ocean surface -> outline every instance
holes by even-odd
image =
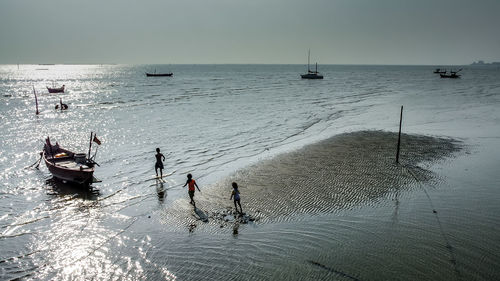
[[[500,134],[500,68],[464,66],[461,79],[442,79],[431,72],[439,66],[365,66],[319,65],[324,80],[301,80],[305,67],[301,65],[0,65],[0,246],[0,279],[71,280],[464,280],[500,280]],[[403,104],[403,133],[460,141],[464,148],[437,161],[420,163],[421,168],[433,173],[435,179],[414,188],[382,193],[374,199],[344,206],[334,206],[325,211],[285,215],[286,219],[256,221],[233,228],[169,217],[174,209],[193,216],[184,185],[187,173],[192,173],[202,191],[196,193],[197,205],[201,210],[213,194],[221,192],[217,185],[245,168],[341,134],[369,130],[397,132]],[[90,191],[53,180],[43,162],[38,170],[28,166],[37,162],[46,137],[66,148],[79,152],[88,152],[90,132],[95,132],[103,144],[92,148],[98,164],[95,175],[101,181]],[[156,147],[166,156],[163,183],[153,179]],[[66,93],[49,95],[46,87],[64,85]],[[173,77],[146,77],[145,72],[174,72]],[[70,107],[67,111],[54,110],[60,99]],[[228,186],[226,191],[228,208],[233,207]],[[40,114],[36,115],[34,89],[37,94]],[[266,211],[280,215],[279,206]],[[247,209],[245,198],[242,193],[242,206]]]

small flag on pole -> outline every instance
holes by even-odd
[[[101,145],[101,141],[95,136],[97,135],[94,135],[93,141],[99,145]]]

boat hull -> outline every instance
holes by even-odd
[[[452,74],[453,75],[440,74],[440,77],[443,78],[453,78],[457,79],[455,78],[460,78],[460,75]]]
[[[56,178],[65,181],[82,185],[88,185],[93,183],[94,179],[93,175],[95,168],[94,164],[86,159],[85,154],[76,154],[68,150],[61,148],[56,142],[55,146],[51,145],[49,140],[47,140],[42,153],[43,159],[50,173]]]
[[[164,73],[160,74],[150,73],[146,73],[146,76],[149,77],[158,77],[173,76],[173,73]]]
[[[305,79],[323,79],[323,76],[319,74],[304,74],[300,76],[302,77],[300,78]]]
[[[51,93],[64,93],[64,89],[65,87],[63,86],[59,88],[51,88],[47,87],[47,88],[50,94]]]
[[[93,181],[93,177],[94,169],[81,169],[83,170],[69,169],[61,168],[45,159],[46,165],[49,171],[54,177],[64,181],[70,182],[82,185],[90,185]]]

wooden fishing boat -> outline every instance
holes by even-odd
[[[47,137],[42,153],[42,156],[48,169],[53,176],[61,180],[82,185],[88,185],[97,181],[93,176],[96,163],[91,159],[89,159],[85,153],[75,153],[69,150],[60,147],[58,143],[54,145],[51,144],[49,137]]]
[[[443,78],[460,78],[461,75],[459,75],[455,73],[450,73],[452,74],[440,74],[440,77]]]
[[[62,87],[57,88],[53,88],[47,87],[47,88],[50,94],[51,93],[64,93],[65,85],[60,86]]]
[[[301,78],[304,79],[323,79],[323,75],[319,74],[319,72],[315,71],[308,71],[308,73],[306,74],[301,74]]]
[[[323,79],[323,75],[320,74],[317,70],[317,64],[316,62],[316,67],[315,71],[310,70],[310,49],[308,52],[308,72],[305,74],[301,74],[301,78],[304,79]]]
[[[461,75],[457,74],[458,72],[462,70],[461,68],[460,70],[456,71],[450,71],[450,74],[446,74],[446,72],[444,73],[440,73],[440,77],[443,78],[460,78]]]
[[[173,76],[173,73],[147,73],[146,71],[146,76],[149,77],[160,77],[169,76]]]

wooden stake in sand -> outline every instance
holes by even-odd
[[[34,86],[33,84],[33,90],[35,98],[36,108],[36,115],[40,114],[39,113],[38,107],[38,103],[36,93]]]
[[[397,150],[396,159],[396,163],[399,163],[400,144],[401,134],[402,117],[403,111],[403,106],[401,106],[400,120],[399,129],[398,139]]]

